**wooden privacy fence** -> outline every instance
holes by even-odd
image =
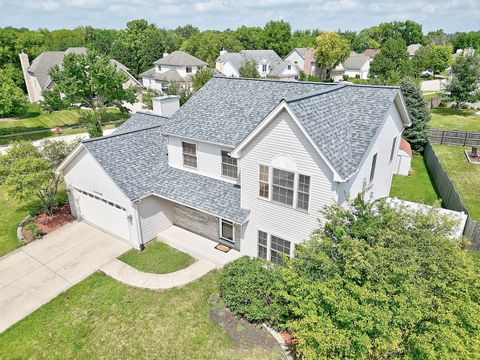
[[[480,221],[474,221],[470,216],[467,209],[461,201],[460,197],[448,175],[442,166],[429,141],[425,146],[424,155],[428,169],[439,193],[444,207],[448,209],[466,213],[468,215],[464,231],[464,236],[471,240],[472,243],[470,249],[474,251],[480,251]]]
[[[459,130],[446,130],[431,128],[429,131],[429,139],[431,143],[437,144],[441,144],[463,146],[480,147],[480,133],[476,133],[463,131]]]

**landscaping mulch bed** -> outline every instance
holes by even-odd
[[[275,339],[270,334],[266,329],[261,326],[250,323],[244,319],[238,318],[228,309],[218,304],[218,305],[213,308],[210,313],[210,317],[212,321],[221,326],[226,331],[228,335],[239,348],[248,349],[255,347],[271,350],[272,348],[276,348],[280,351],[279,346]]]
[[[75,218],[71,215],[69,203],[55,208],[52,215],[41,214],[30,220],[29,223],[35,224],[40,234],[44,235],[49,233],[68,223],[73,221]],[[38,236],[31,231],[27,225],[22,228],[22,233],[24,237],[27,242],[33,240]]]
[[[468,158],[468,159],[471,163],[480,164],[480,155],[474,156],[475,155],[471,152],[473,151],[467,151],[466,149],[465,153]]]

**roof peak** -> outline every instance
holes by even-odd
[[[348,85],[344,84],[334,84],[338,86],[326,88],[303,95],[298,96],[290,98],[284,98],[284,100],[288,103],[294,102],[321,95],[342,89],[346,87]]]

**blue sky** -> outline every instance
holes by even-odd
[[[139,18],[145,18],[161,27],[173,28],[179,25],[190,23],[202,29],[216,29],[235,28],[242,25],[255,26],[262,26],[270,19],[289,21],[294,29],[311,28],[318,28],[326,30],[348,29],[357,30],[386,21],[411,19],[422,24],[425,32],[441,28],[448,32],[480,30],[480,0],[437,0],[433,1],[397,0],[306,0],[247,0],[241,1],[221,0],[45,0],[0,0],[0,26],[27,27],[33,29],[44,27],[51,29],[66,28],[73,28],[80,25],[90,25],[103,28],[123,28],[127,21]]]

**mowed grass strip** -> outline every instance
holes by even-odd
[[[469,132],[480,132],[480,116],[475,113],[479,110],[467,109],[443,108],[436,108],[431,110],[432,118],[431,116],[430,127],[447,130],[461,130]]]
[[[458,193],[462,202],[469,212],[470,216],[475,220],[480,220],[480,165],[468,162],[464,152],[467,148],[457,146],[439,145],[433,145],[436,154]]]
[[[0,192],[0,257],[11,251],[21,246],[22,244],[17,238],[16,232],[18,226],[22,219],[28,215],[28,207],[24,203],[9,199],[5,195]]]
[[[119,257],[120,260],[141,271],[151,273],[162,274],[174,272],[185,268],[194,262],[194,259],[189,255],[179,251],[171,247],[164,243],[158,241],[154,241],[146,245],[143,251],[136,250],[134,249],[130,250]]]
[[[210,299],[218,297],[218,285],[221,273],[216,271],[183,288],[160,291],[155,291],[130,287],[113,280],[102,273],[96,273],[59,296],[26,318],[0,334],[0,359],[98,359],[102,358],[119,359],[281,359],[278,349],[262,349],[251,346],[241,348],[236,346],[221,327],[211,321],[209,314],[212,307]]]
[[[392,197],[396,197],[400,199],[430,205],[439,205],[439,197],[427,169],[424,159],[421,155],[416,155],[412,158],[411,175],[407,176],[394,175],[393,178],[390,194]]]

